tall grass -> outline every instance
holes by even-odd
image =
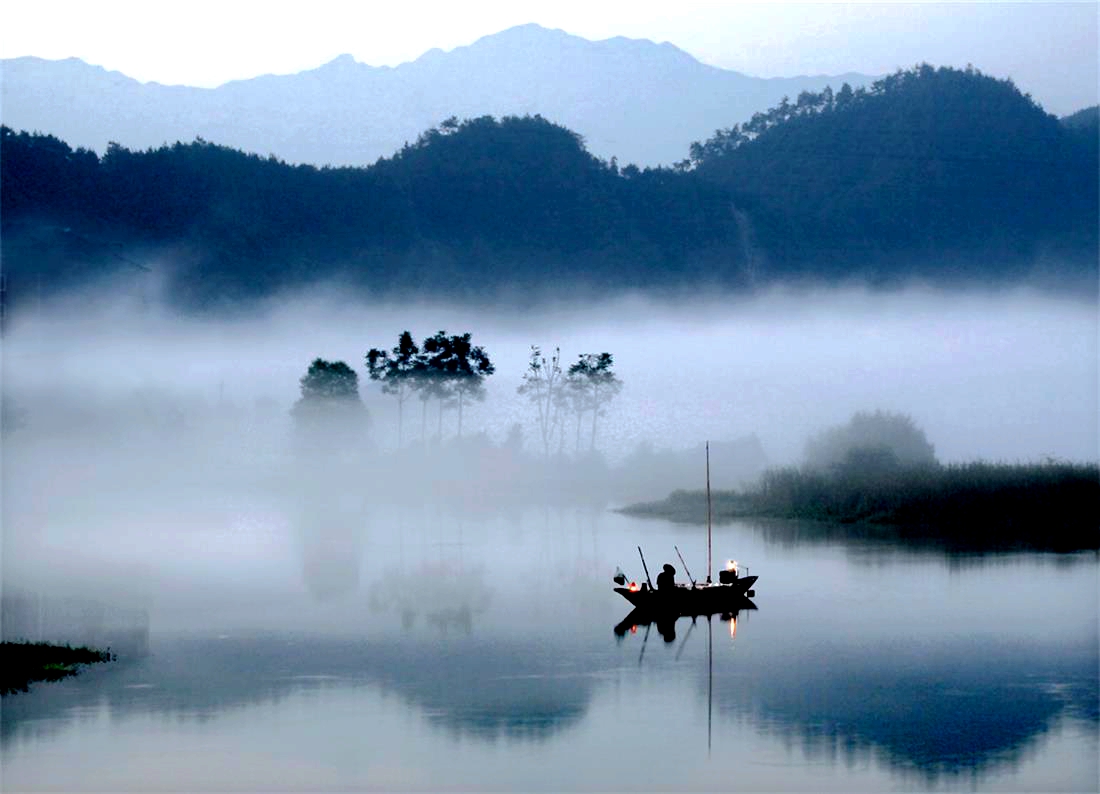
[[[835,466],[828,469],[777,468],[765,472],[756,485],[743,491],[717,491],[713,496],[714,514],[717,520],[744,517],[807,519],[831,522],[892,525],[925,537],[938,533],[998,547],[1027,546],[1069,551],[1100,548],[1100,468],[1095,464],[1064,463],[1018,464],[976,462],[963,464],[911,466]],[[632,506],[628,512],[697,522],[705,513],[705,493],[678,491],[661,502]]]

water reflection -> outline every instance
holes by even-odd
[[[861,554],[918,556],[936,555],[950,559],[954,563],[973,564],[1008,553],[1032,552],[1060,554],[1059,559],[1068,561],[1080,556],[1073,553],[1088,549],[1061,539],[1053,532],[1047,541],[1040,537],[1025,541],[1009,539],[999,545],[983,534],[945,533],[935,527],[901,526],[869,523],[845,524],[811,521],[768,519],[739,519],[737,523],[750,528],[768,543],[787,548],[798,548],[820,544],[843,545],[855,555]],[[1100,551],[1093,549],[1090,554],[1094,562],[1100,558]]]
[[[768,567],[767,589],[705,626],[687,617],[667,624],[633,612],[615,624],[622,603],[606,584],[622,549],[633,550],[640,524],[615,515],[536,516],[517,529],[513,521],[457,523],[423,514],[371,519],[370,536],[361,503],[296,512],[279,505],[291,525],[294,554],[273,556],[272,572],[299,585],[305,559],[320,559],[340,586],[321,600],[318,586],[298,595],[275,591],[278,621],[241,623],[241,629],[270,624],[271,632],[243,631],[209,613],[196,634],[174,633],[152,621],[148,658],[128,660],[4,701],[0,722],[5,757],[18,760],[19,746],[50,748],[51,736],[96,742],[92,715],[110,713],[112,727],[101,739],[110,742],[124,721],[151,717],[153,739],[172,747],[180,730],[224,738],[229,747],[256,742],[258,714],[287,715],[288,731],[348,744],[373,731],[420,743],[443,766],[464,754],[493,754],[507,742],[508,761],[534,773],[568,753],[588,753],[594,765],[651,745],[682,758],[700,758],[702,737],[668,732],[669,723],[701,727],[700,709],[713,704],[715,757],[746,766],[764,752],[777,766],[747,787],[782,787],[791,769],[807,762],[828,768],[852,787],[883,787],[900,777],[921,788],[1008,781],[1022,788],[1047,789],[1060,778],[1015,778],[1016,770],[1084,746],[1094,769],[1098,715],[1097,565],[1089,554],[1068,558],[1029,554],[975,558],[878,541],[806,540],[785,546],[782,532],[765,536],[754,526],[724,527],[718,543]],[[695,570],[684,528],[648,522],[647,546],[683,549]],[[584,788],[586,778],[563,771],[553,781],[562,788]],[[350,705],[389,701],[387,717]],[[474,777],[471,788],[493,787],[497,777]],[[707,629],[713,629],[712,665],[706,665]],[[653,786],[626,774],[622,787]],[[1091,744],[1072,738],[1081,729],[1091,732]],[[630,737],[615,729],[629,723]]]
[[[1015,766],[1034,743],[1067,717],[1097,726],[1097,661],[1095,652],[1084,648],[1041,649],[1017,643],[988,642],[980,639],[952,638],[916,654],[896,647],[853,648],[837,642],[762,669],[744,661],[738,671],[719,677],[714,696],[718,711],[735,720],[750,720],[756,727],[801,747],[807,756],[837,760],[839,755],[848,766],[872,752],[902,772],[918,774],[928,785],[944,777],[981,777],[995,770]]]
[[[394,612],[400,615],[403,629],[412,629],[421,615],[429,626],[444,631],[455,628],[467,634],[472,632],[474,617],[484,613],[492,601],[492,589],[487,585],[484,566],[467,567],[460,560],[431,563],[423,562],[410,571],[399,568],[390,568],[370,588],[370,608],[377,613]]]
[[[711,616],[678,616],[674,614],[655,614],[642,608],[635,608],[613,628],[616,637],[621,640],[627,633],[636,634],[639,628],[654,625],[666,643],[670,643],[676,640],[676,624],[682,621],[694,627],[699,619],[705,619],[709,624]],[[733,603],[728,611],[714,615],[715,619],[728,624],[731,639],[735,636],[738,616],[741,611],[757,610],[756,604],[749,598],[742,596]]]
[[[696,703],[714,704],[716,750],[735,748],[743,731],[775,738],[809,758],[856,769],[874,759],[903,775],[918,775],[924,785],[969,776],[977,779],[1018,766],[1041,738],[1070,718],[1097,727],[1097,652],[1081,643],[1053,649],[1020,642],[947,635],[931,647],[867,646],[840,636],[827,643],[812,641],[777,642],[769,631],[770,609],[759,613],[747,608],[707,622],[715,629],[712,668],[701,663],[707,632],[687,617],[669,627],[632,614],[615,626],[615,643],[579,625],[573,634],[480,638],[452,633],[428,637],[406,633],[374,640],[274,633],[223,637],[181,636],[157,638],[151,657],[85,673],[81,678],[5,699],[1,723],[5,747],[18,740],[42,741],[106,707],[116,720],[152,713],[202,724],[259,704],[280,704],[299,692],[349,692],[367,686],[398,696],[424,721],[456,739],[490,742],[505,739],[544,743],[580,727],[590,715],[597,724],[610,718],[607,700],[597,696],[639,676],[642,687],[628,712],[696,710],[690,700],[675,700],[682,682],[694,682]],[[690,739],[667,738],[669,752],[690,753]],[[664,642],[645,654],[650,625],[663,635]],[[660,731],[661,719],[636,721],[634,731]],[[624,751],[609,736],[605,752]]]
[[[5,741],[42,730],[47,724],[62,730],[66,719],[77,719],[104,702],[117,717],[154,713],[202,722],[243,707],[279,702],[300,691],[375,685],[402,697],[430,722],[457,736],[487,739],[499,738],[544,739],[581,719],[592,694],[592,679],[582,674],[563,674],[557,658],[536,646],[503,642],[489,643],[451,636],[430,641],[368,641],[364,639],[275,634],[214,637],[188,636],[163,637],[154,642],[151,657],[123,662],[107,670],[87,670],[74,682],[35,688],[29,696],[5,698],[0,723]]]
[[[319,601],[330,601],[356,592],[360,585],[360,571],[367,535],[368,501],[347,469],[318,462],[311,467],[299,463],[290,481],[282,484],[281,492],[294,534],[301,562],[302,578],[309,592]]]

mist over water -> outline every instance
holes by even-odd
[[[643,446],[689,451],[702,443],[756,436],[769,465],[800,462],[805,438],[864,409],[907,413],[924,429],[940,461],[1096,460],[1097,453],[1097,304],[1027,292],[964,294],[914,290],[886,294],[855,290],[659,302],[638,297],[523,312],[453,306],[370,304],[323,292],[228,317],[179,315],[144,299],[93,300],[87,293],[13,319],[4,338],[3,390],[18,427],[5,436],[3,460],[4,574],[8,586],[45,577],[55,589],[71,578],[103,580],[140,600],[200,571],[211,592],[201,596],[187,585],[188,599],[217,604],[221,588],[238,588],[235,598],[256,606],[290,581],[322,595],[356,591],[373,511],[435,504],[435,514],[410,520],[438,534],[537,502],[546,488],[537,478],[520,483],[512,455],[501,452],[511,428],[519,424],[528,460],[543,455],[533,407],[517,394],[533,343],[547,353],[560,346],[564,369],[581,353],[610,351],[624,387],[600,420],[595,446],[612,466]],[[391,348],[406,328],[419,340],[440,330],[471,334],[497,365],[484,402],[466,404],[463,433],[473,446],[455,443],[456,411],[442,415],[443,445],[438,445],[439,409],[410,400],[404,411],[405,452],[397,457],[397,404],[365,376],[364,355],[371,347]],[[303,457],[295,447],[290,412],[307,366],[315,357],[345,361],[358,371],[369,418],[366,436],[338,438],[336,451]],[[587,470],[575,466],[577,474],[555,482],[560,504],[615,501],[613,495],[582,494]],[[624,498],[662,498],[674,487],[702,487],[700,478],[675,484],[660,470]],[[731,461],[713,460],[716,486],[732,486]],[[568,419],[560,448],[573,456],[578,435]],[[587,423],[579,437],[582,455],[591,443]],[[407,530],[383,528],[384,538]]]
[[[681,451],[754,434],[771,465],[800,461],[806,437],[866,409],[908,413],[926,433],[941,461],[1097,459],[1097,305],[1025,291],[992,294],[837,290],[659,302],[638,297],[526,311],[445,306],[371,304],[324,292],[228,317],[180,315],[142,298],[94,302],[87,294],[12,319],[4,338],[3,391],[16,424],[3,438],[2,498],[5,633],[25,626],[64,643],[68,627],[95,625],[91,640],[122,650],[123,662],[5,703],[2,731],[5,774],[20,787],[141,789],[164,780],[164,768],[126,761],[136,755],[180,758],[179,784],[197,790],[237,787],[243,774],[263,787],[529,787],[536,774],[547,788],[730,787],[730,763],[749,787],[819,786],[823,769],[840,789],[1048,787],[1096,779],[1096,554],[955,556],[938,548],[741,521],[714,528],[715,558],[734,554],[761,575],[759,608],[734,621],[612,634],[628,607],[609,587],[615,565],[642,581],[637,544],[657,569],[679,547],[697,577],[707,559],[701,525],[676,525],[608,512],[613,495],[591,492],[587,426],[578,456],[571,423],[564,434],[565,474],[547,483],[533,408],[516,394],[533,344],[562,351],[563,368],[581,353],[611,351],[623,389],[601,418],[595,445],[611,467],[634,458],[640,444]],[[396,404],[367,378],[362,358],[371,347],[391,349],[405,328],[416,337],[470,332],[496,364],[484,402],[466,405],[461,443],[454,410],[444,413],[441,444],[434,401],[423,425],[415,398],[404,409],[404,449],[397,449]],[[290,413],[307,367],[317,356],[355,367],[369,415],[366,436],[340,432],[319,449],[299,446]],[[639,490],[648,499],[667,495],[668,473],[659,469]],[[712,688],[705,673],[708,627],[717,635]],[[731,461],[712,455],[715,483],[731,484]],[[712,703],[715,756],[703,755]],[[517,422],[523,429],[522,455],[506,439]],[[70,758],[63,768],[42,760],[59,752]],[[687,484],[702,488],[702,459]],[[669,724],[679,743],[669,762]],[[216,740],[225,759],[206,757]],[[639,754],[636,766],[609,761]]]
[[[365,377],[364,354],[372,347],[388,349],[407,328],[417,341],[438,331],[467,332],[491,355],[497,373],[486,381],[487,400],[464,408],[464,434],[483,432],[500,444],[514,422],[523,425],[528,448],[537,451],[533,408],[516,394],[533,344],[547,353],[560,346],[564,368],[585,352],[611,351],[624,388],[601,420],[597,448],[614,461],[646,441],[661,449],[756,433],[772,464],[798,463],[807,437],[860,411],[878,409],[909,414],[926,433],[941,461],[1035,461],[1050,456],[1079,461],[1097,459],[1098,439],[1097,305],[1094,297],[1075,299],[1030,292],[960,293],[926,290],[880,293],[851,289],[802,293],[773,292],[753,298],[717,295],[663,303],[640,297],[524,311],[426,304],[399,306],[358,302],[334,292],[272,304],[230,318],[182,316],[140,299],[94,304],[84,295],[13,320],[4,341],[4,393],[29,412],[27,435],[37,438],[80,423],[78,416],[102,412],[121,421],[119,441],[174,417],[199,432],[211,414],[231,408],[248,418],[236,428],[244,431],[257,416],[271,434],[298,396],[298,380],[314,357],[345,361],[360,374],[360,391],[370,411],[372,441],[380,450],[396,447],[396,404]],[[405,442],[419,438],[421,417],[415,399],[405,409]],[[443,437],[455,435],[455,411],[444,415]],[[428,433],[437,433],[435,405],[429,407]]]

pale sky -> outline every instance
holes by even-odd
[[[30,55],[53,59],[74,56],[143,81],[211,87],[235,79],[312,69],[345,52],[374,67],[411,61],[432,47],[449,50],[515,25],[532,22],[595,40],[619,35],[672,43],[706,63],[763,77],[855,71],[877,75],[926,61],[935,65],[974,66],[995,77],[1010,77],[1051,112],[1066,113],[1097,102],[1099,2],[845,3],[772,3],[694,0],[544,0],[480,0],[410,3],[324,0],[294,3],[196,0],[184,4],[128,0],[55,0],[43,3],[6,3],[0,15],[0,58]]]

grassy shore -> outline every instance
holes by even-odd
[[[1095,464],[1052,463],[1036,464],[1001,464],[977,463],[912,467],[890,466],[872,469],[840,466],[827,470],[784,468],[767,471],[756,486],[742,491],[718,491],[711,494],[715,521],[750,517],[812,520],[855,525],[880,525],[894,528],[898,537],[939,535],[991,548],[1021,547],[1065,551],[1100,548],[1100,468]],[[662,501],[633,505],[624,509],[626,513],[694,523],[706,519],[706,497],[704,491],[676,491]]]
[[[30,684],[37,681],[54,681],[76,674],[82,665],[111,661],[117,658],[108,651],[84,647],[59,646],[46,643],[16,642],[2,642],[0,646],[2,666],[0,674],[0,694],[9,694],[28,691]]]

